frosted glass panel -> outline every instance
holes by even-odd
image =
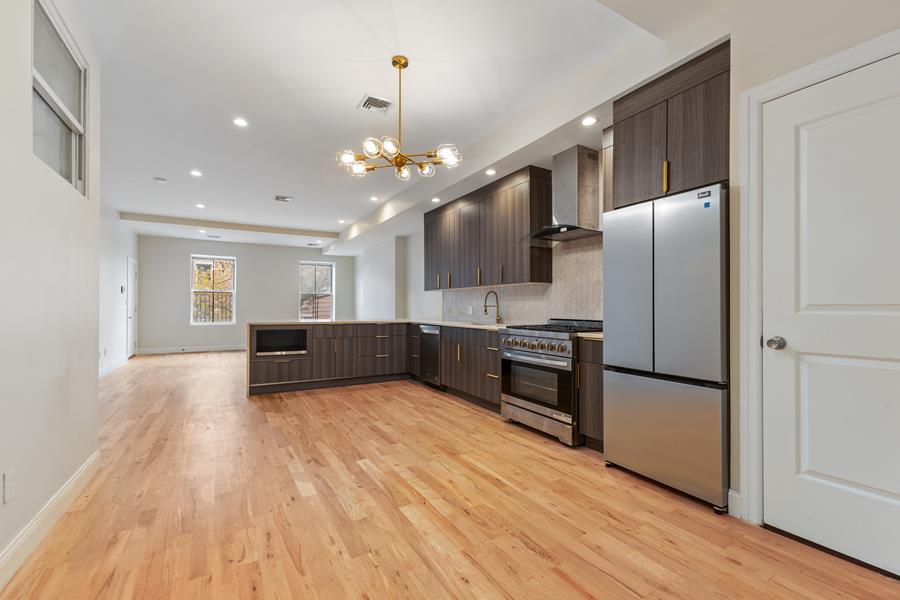
[[[67,180],[72,181],[72,133],[68,128],[38,93],[33,91],[33,151],[36,156]]]
[[[81,103],[82,97],[81,68],[72,56],[39,3],[35,2],[34,35],[34,67],[67,109],[80,123],[82,119]]]

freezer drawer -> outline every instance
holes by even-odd
[[[721,507],[727,506],[728,482],[728,420],[727,390],[698,386],[614,371],[606,369],[604,377],[604,453],[606,460]]]
[[[604,334],[604,363],[621,367],[647,371],[653,371],[653,203],[644,203],[604,213],[603,284]]]
[[[725,382],[727,378],[727,202],[723,185],[715,185],[654,201],[654,364],[656,373],[714,382]]]

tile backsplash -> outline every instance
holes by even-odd
[[[502,321],[507,324],[526,324],[541,323],[552,318],[602,319],[602,237],[598,236],[575,241],[559,243],[553,250],[553,284],[524,284],[443,291],[443,319],[449,321],[478,322],[491,323],[494,319],[494,310],[490,308],[488,316],[483,314],[484,295],[492,288],[499,294]]]

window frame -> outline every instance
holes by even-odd
[[[319,323],[334,322],[336,319],[336,298],[337,294],[336,281],[336,262],[328,261],[323,261],[301,260],[298,264],[298,320],[302,322],[309,323],[321,322]],[[327,266],[331,267],[331,289],[332,307],[330,319],[304,319],[302,316],[302,297],[309,294],[304,294],[300,288],[301,284],[301,270],[304,265],[319,266]]]
[[[71,178],[66,178],[57,173],[61,177],[67,181],[84,196],[88,196],[87,175],[88,171],[87,158],[87,151],[89,140],[86,123],[88,112],[88,91],[89,65],[54,4],[49,0],[31,0],[31,42],[30,51],[32,70],[32,93],[36,93],[60,119],[70,132],[71,156]],[[48,83],[38,71],[35,65],[34,48],[38,5],[43,11],[51,25],[80,71],[80,115],[73,115]],[[32,129],[34,119],[32,114]]]
[[[229,256],[198,254],[191,254],[189,258],[189,274],[190,278],[189,289],[189,324],[191,327],[196,326],[227,326],[236,324],[237,308],[237,257]],[[202,290],[194,288],[194,273],[193,271],[194,259],[229,260],[233,261],[233,266],[232,287],[231,291],[219,290]],[[209,322],[194,322],[193,317],[193,304],[195,292],[209,293],[232,294],[232,316],[231,321]]]

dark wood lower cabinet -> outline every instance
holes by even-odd
[[[486,336],[486,345],[481,348],[482,355],[481,364],[481,369],[483,388],[483,393],[481,397],[486,401],[499,407],[501,398],[501,382],[500,378],[501,370],[501,364],[499,342],[499,333],[489,332]]]
[[[603,436],[603,377],[602,354],[602,341],[580,339],[579,344],[579,361],[577,365],[578,373],[579,415],[579,432],[591,440],[602,444]]]

